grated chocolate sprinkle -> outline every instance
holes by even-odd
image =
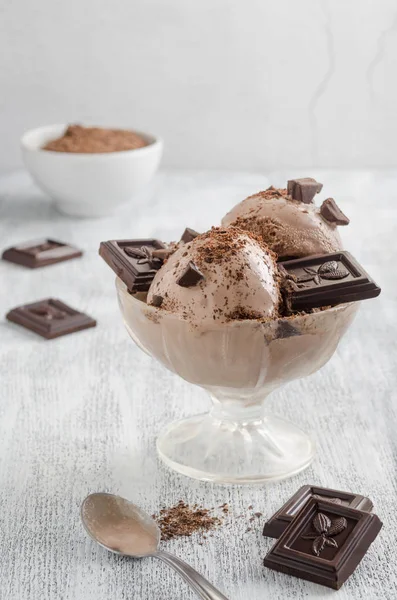
[[[161,540],[166,541],[176,537],[189,536],[197,532],[206,532],[219,527],[222,523],[220,518],[212,515],[210,510],[199,506],[197,504],[192,507],[180,500],[177,505],[167,508],[162,508],[158,515],[153,515],[161,531]]]

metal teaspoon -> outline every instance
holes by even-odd
[[[185,562],[175,556],[159,549],[160,531],[156,523],[148,514],[132,503],[122,497],[106,493],[94,493],[85,498],[81,507],[81,517],[84,527],[91,538],[108,550],[114,553],[135,558],[154,557],[158,558],[178,572],[202,600],[229,600],[221,593],[201,575]]]

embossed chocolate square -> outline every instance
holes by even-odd
[[[68,244],[51,239],[46,238],[23,243],[5,250],[2,255],[2,259],[33,269],[54,264],[82,256],[82,251]]]
[[[118,276],[126,285],[129,291],[147,291],[156,273],[163,263],[164,257],[157,251],[166,249],[166,245],[160,241],[155,239],[137,239],[133,240],[112,240],[100,243],[99,254]]]
[[[267,537],[278,538],[285,530],[308,500],[313,497],[323,499],[333,503],[340,504],[364,511],[371,512],[373,508],[373,504],[371,500],[364,496],[338,490],[311,485],[304,485],[265,523],[263,535]]]
[[[24,327],[40,335],[46,339],[51,339],[96,326],[96,321],[87,315],[74,309],[57,299],[49,298],[18,307],[10,311],[6,316],[8,320]]]
[[[264,565],[275,570],[335,589],[339,589],[356,568],[377,536],[382,526],[380,519],[376,515],[324,500],[311,498],[288,527],[264,559]]]
[[[296,311],[331,305],[356,301],[375,297],[379,295],[381,290],[349,252],[341,251],[336,253],[312,256],[280,262],[278,264],[282,279],[283,293],[289,308]]]

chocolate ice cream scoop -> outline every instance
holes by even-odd
[[[232,320],[273,318],[277,316],[280,299],[277,270],[274,255],[262,243],[246,232],[233,227],[224,229],[217,228],[196,237],[190,242],[182,246],[172,255],[155,276],[148,294],[148,303],[177,314],[196,324],[223,322]]]
[[[294,189],[294,196],[289,195],[286,189],[277,189],[272,187],[247,198],[235,206],[222,220],[222,226],[228,226],[233,225],[258,235],[277,255],[280,260],[334,252],[342,249],[342,244],[335,220],[327,219],[313,201],[309,202],[301,200],[306,199],[307,191],[302,183],[306,180],[295,180],[295,186],[290,185],[290,191]],[[313,187],[312,191],[313,197],[322,186],[313,180],[308,181]]]

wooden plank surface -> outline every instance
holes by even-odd
[[[261,536],[262,523],[301,485],[311,483],[354,491],[369,496],[385,526],[356,572],[338,593],[338,600],[396,599],[397,485],[396,477],[397,439],[396,351],[397,175],[390,172],[314,172],[328,196],[334,196],[352,223],[342,231],[346,246],[384,289],[379,299],[363,303],[356,320],[328,365],[316,374],[274,392],[268,402],[269,410],[287,417],[314,435],[318,450],[312,467],[292,480],[260,487],[221,487],[193,481],[171,472],[160,463],[155,452],[155,437],[163,425],[178,418],[207,410],[207,394],[174,376],[135,347],[125,331],[118,310],[112,273],[96,254],[101,239],[152,236],[176,240],[186,225],[201,231],[216,223],[234,203],[271,183],[284,185],[286,173],[260,174],[173,171],[161,173],[141,197],[140,208],[126,207],[115,217],[97,220],[75,220],[58,214],[22,173],[0,178],[0,248],[47,235],[82,247],[84,258],[34,271],[0,262],[0,311],[3,316],[12,307],[49,296],[57,297],[99,320],[97,328],[48,342],[4,320],[0,322],[0,600],[12,600],[186,600],[194,597],[176,574],[152,559],[134,562],[109,555],[86,538],[79,521],[79,505],[88,492],[103,490],[124,494],[150,512],[181,499],[211,507],[228,502],[232,510],[223,527],[201,544],[194,538],[168,542],[164,547],[186,559],[234,600],[326,599],[334,595],[333,591],[262,568],[262,560],[272,541]],[[250,504],[264,516],[249,524]],[[308,174],[291,172],[292,177]]]

